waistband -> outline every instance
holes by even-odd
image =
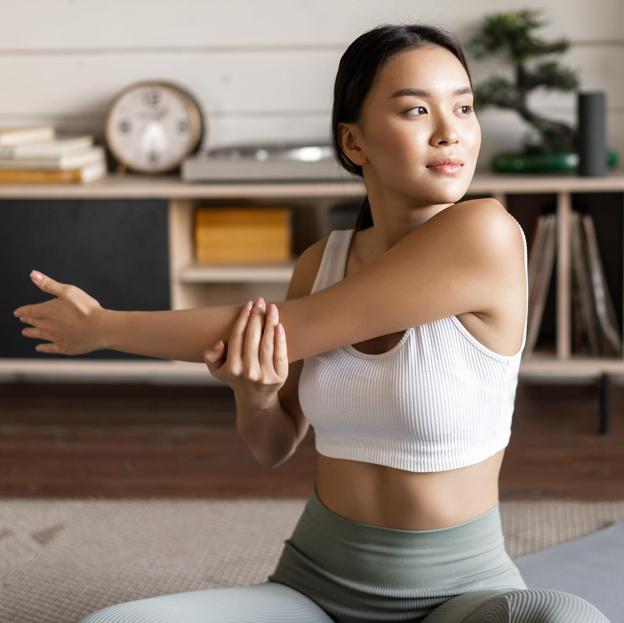
[[[370,592],[387,591],[405,596],[422,596],[428,594],[433,587],[444,587],[459,591],[472,586],[488,586],[502,582],[506,585],[522,582],[517,570],[505,549],[499,503],[484,513],[465,522],[442,528],[426,530],[405,530],[373,525],[351,520],[336,513],[324,505],[318,495],[315,483],[313,492],[307,500],[302,514],[286,546],[276,577],[289,573],[290,581],[303,576],[305,568],[315,577],[324,576],[345,587],[369,587]]]
[[[366,542],[376,542],[403,547],[410,547],[442,545],[446,548],[451,542],[455,545],[468,545],[476,538],[482,539],[486,537],[502,537],[502,523],[499,503],[484,513],[464,522],[441,528],[425,530],[407,530],[374,525],[351,520],[336,513],[327,507],[320,498],[315,483],[312,493],[308,499],[304,511],[320,526],[326,526],[333,534],[342,539]]]

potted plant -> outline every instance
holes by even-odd
[[[528,107],[528,95],[535,88],[555,89],[569,92],[577,90],[579,82],[574,70],[562,66],[555,60],[544,60],[531,67],[527,66],[528,61],[547,55],[564,53],[569,47],[569,41],[565,39],[548,42],[534,36],[533,31],[545,24],[535,9],[487,15],[473,38],[466,45],[466,51],[478,59],[500,52],[505,52],[513,65],[515,78],[513,82],[502,76],[494,75],[475,86],[474,105],[476,110],[492,106],[516,111],[532,128],[523,138],[523,152],[501,152],[492,159],[491,165],[494,170],[500,172],[576,172],[578,164],[578,134],[576,129],[561,121],[540,116]],[[607,149],[606,163],[609,168],[617,165],[618,153]]]

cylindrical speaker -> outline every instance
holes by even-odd
[[[606,97],[604,91],[595,91],[591,92],[577,92],[577,115],[578,149],[579,163],[577,172],[579,176],[606,176],[606,108],[605,103]]]

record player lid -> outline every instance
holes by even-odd
[[[199,156],[206,159],[247,160],[263,161],[268,160],[280,160],[310,162],[329,160],[334,157],[331,145],[314,140],[306,141],[251,142],[215,147],[205,151]]]

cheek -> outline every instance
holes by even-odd
[[[380,168],[384,168],[388,172],[396,171],[396,167],[422,159],[422,154],[427,152],[427,134],[415,125],[411,125],[404,123],[387,123],[376,129],[373,147],[373,156]]]
[[[475,121],[474,125],[467,130],[465,137],[466,146],[474,153],[479,151],[481,143],[481,129],[479,123]]]

